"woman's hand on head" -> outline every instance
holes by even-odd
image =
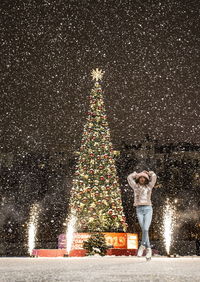
[[[149,174],[149,172],[145,170],[142,171],[145,172],[148,176]]]

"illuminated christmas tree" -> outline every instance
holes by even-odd
[[[101,231],[103,232],[126,231],[127,227],[126,219],[123,210],[121,195],[114,157],[115,153],[112,146],[110,134],[102,92],[101,86],[99,82],[102,78],[103,74],[101,70],[96,69],[92,71],[92,76],[95,81],[94,86],[89,97],[90,101],[90,105],[87,119],[84,127],[80,150],[74,178],[69,207],[69,215],[74,215],[76,218],[76,230],[79,232],[88,232]]]

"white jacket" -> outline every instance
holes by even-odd
[[[155,184],[157,179],[157,175],[153,172],[155,171],[149,171],[149,175],[150,179],[149,183],[146,185],[140,185],[140,184],[135,182],[134,178],[136,177],[137,173],[135,170],[133,173],[129,174],[127,178],[129,185],[133,188],[134,192],[134,206],[143,205],[152,205],[151,198],[152,188],[153,188]]]

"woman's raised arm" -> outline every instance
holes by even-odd
[[[154,171],[150,171],[148,172],[150,179],[150,181],[148,185],[152,188],[153,188],[157,180],[157,176]]]
[[[128,175],[127,180],[129,185],[133,188],[136,186],[136,183],[134,179],[137,174],[137,173],[135,170],[134,172]]]

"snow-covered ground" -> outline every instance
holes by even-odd
[[[85,257],[79,258],[75,257],[57,258],[0,258],[0,282],[11,282],[16,281],[20,282],[27,281],[93,281],[106,281],[110,282],[115,281],[154,281],[158,282],[163,281],[182,281],[180,282],[186,281],[191,282],[196,281],[200,281],[200,257],[183,257],[177,258],[157,257],[153,257],[151,261],[147,262],[143,256],[142,258],[121,256],[122,257],[112,256],[100,257],[95,256],[93,257]]]

